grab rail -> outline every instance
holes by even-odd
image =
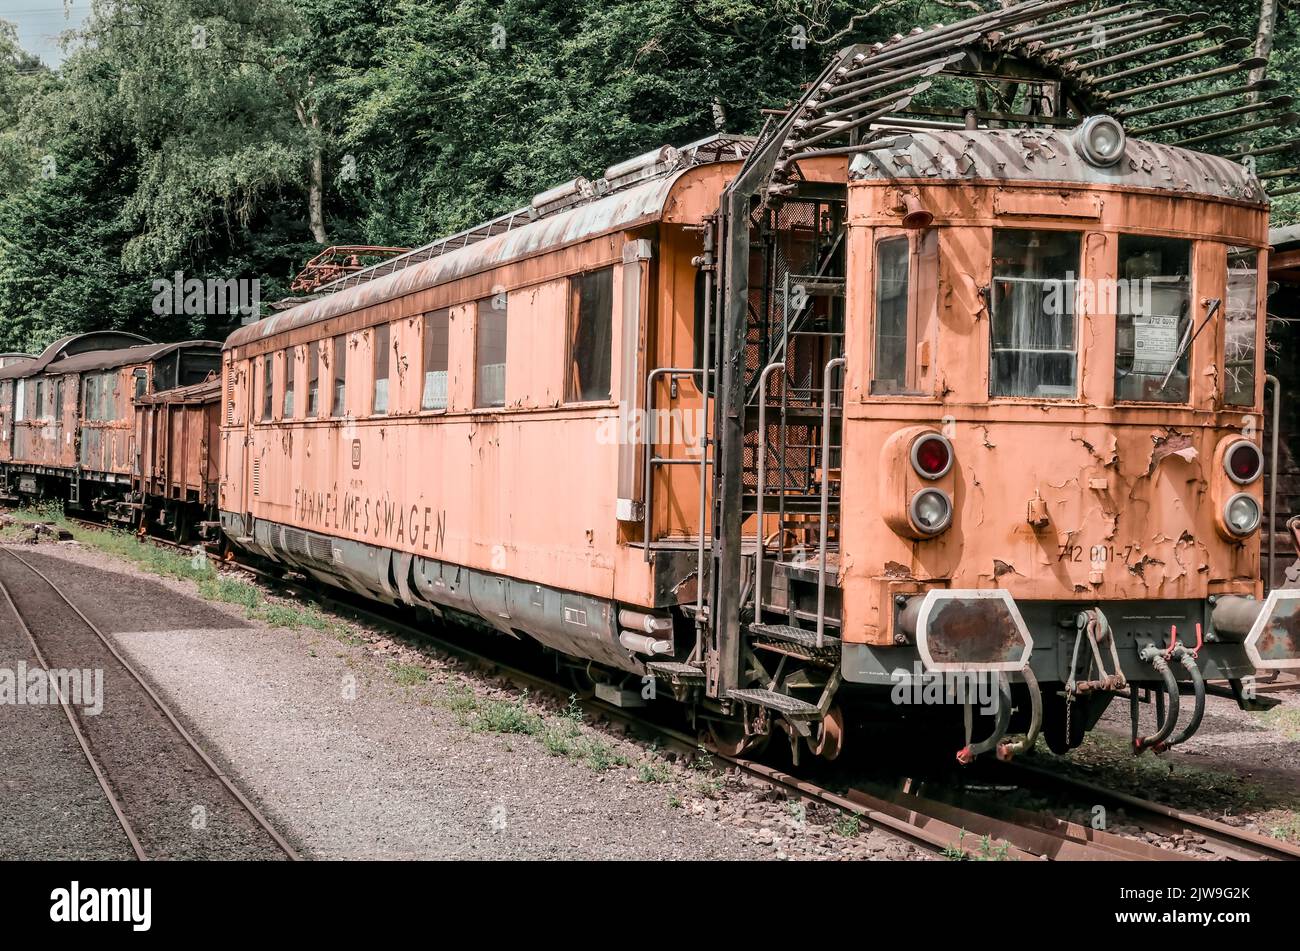
[[[816,644],[819,649],[823,647],[825,623],[826,572],[827,559],[829,506],[829,469],[832,381],[835,370],[846,366],[846,359],[841,357],[828,361],[824,370],[823,393],[822,442],[821,466],[822,470],[821,487],[819,540],[820,544],[818,578]]]
[[[776,369],[784,369],[786,365],[783,361],[776,361],[766,366],[761,374],[758,387],[759,407],[758,423],[759,435],[757,463],[756,551],[755,560],[755,623],[762,623],[762,610],[764,539],[764,502],[767,446],[766,437],[766,395],[769,375]]]
[[[651,530],[653,485],[652,480],[652,470],[655,465],[700,465],[703,480],[705,468],[709,463],[707,451],[702,447],[700,460],[661,458],[654,457],[653,420],[653,389],[655,381],[662,375],[674,380],[678,377],[703,377],[704,370],[697,368],[660,367],[647,374],[645,397],[645,439],[646,447],[643,471],[644,486],[643,536],[645,548],[645,559],[647,563],[651,560]],[[700,411],[707,416],[707,406]]]

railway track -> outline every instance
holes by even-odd
[[[912,780],[901,779],[897,790],[871,792],[861,788],[833,789],[755,760],[727,756],[711,749],[707,755],[749,777],[798,798],[857,816],[866,826],[879,828],[930,852],[950,858],[1022,860],[1098,860],[1165,861],[1197,860],[1196,856],[1048,815],[1005,807],[976,810],[916,794]],[[1206,858],[1284,860],[1300,859],[1300,848],[1213,820],[1022,763],[996,764],[1000,775],[1035,791],[1049,787],[1092,802],[1119,805],[1145,828],[1165,836],[1201,838],[1206,844]],[[450,640],[382,611],[243,564],[224,561],[210,554],[216,565],[248,574],[268,584],[428,645],[492,675],[502,676],[521,688],[567,700],[575,691],[551,677],[507,663],[487,652]],[[697,755],[704,747],[696,738],[590,696],[578,700],[584,710],[626,726],[663,747]],[[194,547],[146,535],[148,542],[172,550],[192,552]],[[87,529],[104,530],[98,523],[72,519]]]
[[[998,764],[998,773],[1035,788],[1056,790],[1090,803],[1124,810],[1129,818],[1148,830],[1166,835],[1191,836],[1200,840],[1205,850],[1220,858],[1231,860],[1270,860],[1287,861],[1300,860],[1300,846],[1226,824],[1220,821],[1112,789],[1063,773],[1022,762]]]
[[[84,714],[56,687],[57,698],[78,745],[137,859],[203,858],[283,858],[296,861],[301,857],[228,777],[103,632],[44,572],[11,548],[0,546],[0,603],[26,637],[43,670],[100,669],[105,703],[97,717]]]

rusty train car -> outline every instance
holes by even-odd
[[[685,705],[721,749],[740,753],[782,736],[793,751],[834,758],[859,723],[932,723],[964,733],[957,758],[1015,754],[1043,736],[1054,750],[1074,748],[1117,697],[1130,703],[1134,752],[1168,749],[1196,732],[1209,678],[1225,679],[1246,703],[1243,681],[1258,670],[1300,666],[1299,591],[1261,582],[1261,533],[1280,517],[1265,497],[1264,411],[1268,195],[1294,191],[1267,164],[1293,147],[1237,145],[1243,127],[1287,121],[1267,79],[1231,84],[1261,61],[1222,62],[1243,44],[1203,19],[1124,3],[1097,12],[1074,0],[1042,0],[840,51],[798,102],[755,137],[723,136],[648,153],[538,195],[528,207],[333,281],[315,297],[235,332],[223,345],[219,380],[136,400],[132,505],[148,524],[219,520],[226,545],[363,595],[544,644],[616,703],[668,697]],[[18,474],[10,382],[43,374],[42,358],[0,369],[0,419]]]
[[[657,690],[687,704],[721,748],[739,752],[784,735],[792,748],[834,758],[854,723],[911,718],[900,682],[987,683],[992,704],[965,701],[924,713],[965,727],[957,758],[1014,754],[1042,734],[1055,750],[1073,748],[1117,696],[1131,703],[1134,751],[1168,749],[1197,730],[1209,677],[1240,685],[1258,669],[1300,666],[1295,590],[1265,591],[1260,579],[1266,457],[1262,449],[1268,199],[1255,155],[1209,154],[1249,113],[1276,114],[1281,99],[1188,115],[1188,105],[1267,90],[1268,80],[1182,98],[1158,51],[1181,43],[1178,62],[1220,58],[1242,45],[1192,17],[1123,4],[1098,13],[1061,0],[1032,3],[842,51],[797,104],[754,139],[720,136],[679,149],[663,148],[538,195],[529,207],[336,281],[318,298],[235,332],[223,351],[219,513],[229,542],[247,552],[365,595],[536,640],[591,672],[606,695],[631,702]],[[1104,50],[1089,41],[1098,29],[1142,22]],[[1251,58],[1207,73],[1212,79],[1261,67]],[[952,105],[958,83],[976,89],[969,105]]]
[[[178,541],[213,538],[219,528],[217,503],[220,479],[219,458],[221,383],[215,372],[201,382],[146,394],[135,400],[135,432],[136,462],[129,499],[125,500],[133,522],[146,531],[165,531]]]
[[[20,355],[0,367],[0,496],[13,501],[55,500],[65,502],[70,508],[104,514],[124,524],[135,524],[141,504],[131,495],[139,464],[135,400],[180,386],[188,386],[215,375],[220,365],[220,341],[203,341],[156,344],[136,334],[106,330],[66,337],[52,343],[36,358]]]

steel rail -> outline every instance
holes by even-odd
[[[91,748],[77,717],[57,684],[53,686],[62,709],[85,758],[130,844],[138,860],[147,861],[147,856],[132,825],[126,816],[121,804]],[[50,671],[50,666],[42,653],[34,635],[16,604],[7,586],[0,580],[0,592],[29,641],[34,655],[43,670]]]
[[[1017,775],[1036,783],[1053,785],[1071,792],[1086,793],[1095,802],[1099,800],[1119,804],[1130,810],[1130,817],[1141,818],[1133,813],[1145,814],[1146,819],[1158,825],[1184,832],[1192,831],[1215,843],[1223,854],[1238,859],[1300,860],[1300,847],[1247,830],[1230,826],[1223,822],[1145,799],[1021,761],[999,763],[996,768],[999,773]]]
[[[15,559],[38,577],[64,602],[97,637],[134,681],[141,687],[153,703],[193,751],[257,824],[266,832],[290,860],[299,861],[301,857],[260,812],[229,779],[183,726],[169,708],[135,669],[123,656],[111,641],[67,596],[62,590],[41,571],[9,547],[0,546],[4,553]]]

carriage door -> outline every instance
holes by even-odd
[[[219,504],[220,511],[251,519],[250,509],[251,461],[251,409],[253,394],[253,374],[249,368],[251,364],[236,361],[232,355],[227,354],[224,369],[224,429],[222,437],[224,459]],[[239,530],[247,532],[248,525]]]

